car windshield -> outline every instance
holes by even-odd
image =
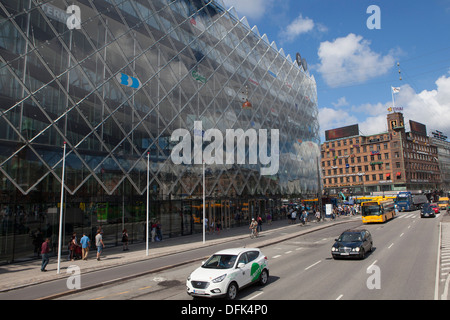
[[[203,268],[214,269],[229,269],[233,267],[237,258],[237,255],[214,255],[208,259],[202,266]]]
[[[362,241],[362,237],[360,233],[356,233],[352,232],[354,233],[343,233],[338,240],[338,241],[343,242],[358,242]]]

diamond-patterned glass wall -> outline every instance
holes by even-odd
[[[211,165],[206,168],[206,191],[209,215],[230,227],[234,226],[236,213],[245,218],[268,211],[279,213],[280,198],[317,193],[318,181],[319,132],[316,83],[314,79],[258,31],[257,27],[250,28],[245,18],[239,19],[233,8],[227,11],[221,1],[191,0],[40,0],[1,0],[0,8],[0,161],[2,221],[0,259],[9,261],[30,255],[34,245],[44,236],[55,237],[62,175],[63,143],[67,142],[65,190],[65,232],[92,230],[99,224],[104,224],[106,241],[117,244],[123,227],[128,228],[134,240],[142,240],[147,184],[147,154],[150,160],[151,217],[161,221],[165,235],[189,234],[201,230],[199,215],[202,190],[202,165],[175,165],[170,156],[175,144],[170,137],[176,129],[189,129],[194,142],[194,121],[201,121],[203,130],[217,128],[225,135],[226,129],[279,129],[280,135],[278,174],[262,177],[259,165]],[[74,28],[76,13],[66,10],[71,4],[79,7],[80,27]],[[252,108],[242,108],[247,99]]]

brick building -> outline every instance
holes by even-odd
[[[414,121],[410,121],[410,131],[406,133],[403,113],[391,113],[387,115],[388,131],[366,136],[360,135],[358,125],[326,131],[326,141],[321,145],[322,165],[322,174],[324,186],[324,193],[331,196],[341,193],[347,196],[368,194],[374,192],[394,193],[404,190],[429,190],[436,189],[440,182],[440,175],[437,148],[427,135],[426,126]]]

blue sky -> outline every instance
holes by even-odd
[[[292,57],[298,52],[307,59],[309,68],[317,81],[322,143],[325,130],[358,123],[362,134],[373,134],[385,131],[387,108],[392,106],[391,86],[400,87],[402,91],[395,95],[395,105],[402,108],[409,130],[409,119],[426,124],[429,132],[436,129],[450,135],[450,0],[415,1],[397,0],[386,1],[364,0],[282,0],[223,0],[227,7],[234,6],[239,16],[245,16],[251,26],[256,25],[261,35],[266,34],[270,41],[275,41],[278,49],[283,48],[284,52]],[[373,14],[366,12],[371,4],[380,8],[380,29],[369,29],[366,22]],[[399,68],[402,72],[400,81]]]

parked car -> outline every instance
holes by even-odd
[[[267,284],[269,276],[269,270],[267,257],[258,249],[254,248],[235,248],[221,251],[214,254],[200,267],[190,274],[186,282],[187,292],[190,296],[197,297],[225,297],[230,300],[236,299],[238,290],[255,283],[263,285]]]
[[[348,230],[342,233],[331,248],[332,257],[335,259],[344,258],[355,258],[364,259],[367,252],[371,252],[373,249],[373,242],[372,237],[369,231],[365,229],[356,229],[352,230]]]
[[[421,218],[430,217],[435,217],[435,212],[434,210],[429,203],[425,203],[422,207],[420,211],[420,214]]]

